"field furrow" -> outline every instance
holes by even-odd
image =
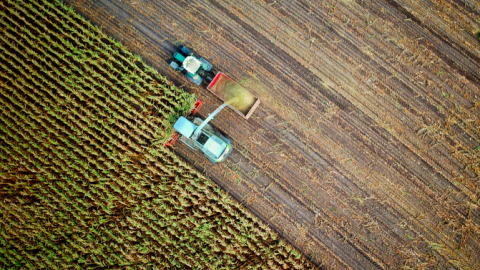
[[[187,86],[204,101],[203,115],[213,111],[221,102],[202,87],[195,87],[166,64],[172,53],[172,44],[185,44],[259,97],[263,103],[247,122],[230,111],[224,111],[212,122],[232,138],[234,151],[226,162],[212,167],[202,157],[179,145],[175,150],[202,171],[254,213],[316,262],[327,268],[365,269],[430,268],[476,269],[480,267],[479,207],[480,143],[480,41],[476,35],[480,30],[479,11],[475,1],[394,1],[390,0],[364,1],[272,1],[137,1],[133,2],[68,0],[76,9],[119,40],[124,40],[132,50],[147,58],[148,62],[178,83]]]

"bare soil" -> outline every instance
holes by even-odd
[[[226,162],[212,166],[204,157],[179,144],[174,150],[208,176],[318,264],[327,269],[396,269],[401,268],[434,269],[480,269],[480,214],[478,209],[480,197],[480,41],[476,35],[480,30],[480,3],[476,1],[406,1],[381,0],[363,1],[348,0],[332,1],[245,1],[149,1],[67,0],[75,9],[125,45],[179,85],[196,94],[205,104],[200,113],[206,115],[222,103],[203,87],[197,87],[167,66],[175,43],[185,44],[263,101],[248,122],[227,108],[212,123],[232,138],[234,150]]]

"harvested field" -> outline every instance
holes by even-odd
[[[195,101],[194,95],[179,89],[136,56],[93,26],[60,1],[0,1],[0,269],[238,269],[310,269],[315,266],[293,247],[282,240],[269,228],[207,178],[198,172],[163,145],[170,135],[174,119],[189,113]]]
[[[479,169],[480,157],[480,42],[476,35],[480,30],[480,5],[478,1],[409,1],[405,0],[341,1],[282,0],[246,1],[150,1],[68,0],[77,10],[142,56],[160,71],[199,96],[205,104],[201,112],[205,115],[221,103],[204,88],[197,87],[169,68],[165,61],[171,57],[171,44],[183,43],[262,99],[261,105],[247,122],[228,110],[218,115],[213,123],[232,138],[234,151],[225,163],[211,166],[203,157],[178,144],[176,150],[317,263],[327,268],[360,269],[436,268],[480,269]]]

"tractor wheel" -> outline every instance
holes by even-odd
[[[180,67],[180,65],[176,62],[173,60],[169,60],[171,61],[168,61],[169,66],[178,71]]]
[[[206,83],[209,84],[210,84],[213,79],[214,79],[215,75],[213,73],[209,72],[207,72],[205,79]]]

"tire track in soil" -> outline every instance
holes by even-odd
[[[428,119],[445,117],[429,99],[414,96],[425,89],[412,88],[408,78],[414,74],[408,66],[394,67],[378,58],[367,56],[354,41],[353,37],[340,34],[344,29],[336,23],[329,33],[344,42],[335,47],[313,47],[317,56],[329,52],[353,59],[342,62],[329,56],[325,59],[347,74],[336,77],[332,67],[304,66],[309,53],[297,54],[290,41],[279,42],[274,47],[268,37],[274,35],[254,20],[241,15],[255,9],[255,4],[242,2],[222,5],[215,0],[193,4],[152,2],[162,19],[173,17],[177,25],[177,29],[161,20],[138,11],[141,5],[104,1],[93,5],[105,8],[99,14],[106,20],[112,13],[119,17],[118,23],[125,19],[125,29],[115,28],[114,23],[108,25],[119,37],[128,37],[127,46],[131,40],[143,39],[146,55],[154,55],[151,61],[162,74],[169,75],[176,83],[191,86],[185,79],[172,72],[161,60],[169,56],[158,47],[163,40],[185,39],[200,54],[234,77],[245,76],[245,68],[253,65],[264,83],[276,92],[276,98],[263,97],[265,101],[249,121],[238,121],[238,116],[226,111],[213,122],[233,138],[235,151],[230,158],[230,162],[212,167],[198,155],[179,145],[175,149],[201,171],[205,171],[214,181],[240,201],[245,201],[246,206],[317,262],[329,267],[354,268],[395,268],[408,260],[403,252],[411,248],[423,254],[425,240],[435,240],[450,246],[449,242],[441,238],[440,233],[448,234],[449,229],[427,228],[438,220],[436,214],[429,210],[431,206],[444,213],[451,211],[431,202],[438,198],[438,190],[431,191],[425,185],[433,180],[427,176],[435,173],[434,183],[446,182],[445,189],[456,188],[451,182],[452,176],[442,165],[442,158],[449,158],[449,153],[438,157],[416,153],[410,145],[421,147],[414,133],[412,138],[401,139],[380,125],[381,113],[373,117],[358,117],[355,113],[363,98],[341,92],[330,86],[326,87],[319,74],[345,82],[365,75],[371,70],[392,77],[391,69],[399,73],[401,77],[382,81],[389,92],[396,93],[398,88],[406,90],[401,94],[403,107],[410,106],[409,111],[427,112]],[[375,168],[373,172],[399,179],[395,184],[405,187],[413,183],[421,192],[412,193],[417,197],[428,199],[425,205],[413,211],[409,206],[388,197],[391,188],[377,190],[341,159],[348,154],[354,157],[353,165],[368,168]],[[297,17],[285,12],[284,16],[295,22],[293,28],[303,35],[308,32],[301,27],[306,22],[327,23],[319,8],[316,15],[305,16],[309,3],[298,6],[294,2],[284,3],[270,1],[266,4],[258,4],[258,10],[284,11],[287,4],[288,10],[302,15]],[[213,111],[219,102],[202,88],[192,87],[193,92],[198,93],[205,102],[204,112]],[[222,42],[209,41],[195,31],[208,26],[215,23]],[[406,222],[408,231],[417,235],[427,233],[421,243],[411,244],[397,223]],[[360,225],[355,224],[361,215],[378,223],[383,228],[379,231],[367,230]],[[320,247],[315,252],[325,252],[324,256],[316,254],[307,241],[302,241],[303,225],[309,232],[303,236]],[[372,63],[363,72],[349,72],[349,67],[364,62]],[[325,100],[331,100],[340,111],[335,111],[332,118],[325,117],[328,111]],[[459,255],[444,255],[437,253],[434,257],[443,265],[448,265],[447,260]],[[353,213],[350,217],[339,212],[328,211],[329,207],[343,205],[347,205],[341,210]],[[352,199],[356,193],[359,199],[374,195],[379,198],[360,203]],[[356,11],[344,6],[337,9],[351,15],[354,21]],[[394,103],[386,96],[379,100],[371,100],[381,105]],[[408,115],[395,110],[385,109],[398,119]],[[368,231],[378,242],[373,243],[361,238]],[[415,213],[423,213],[427,216],[426,221],[415,221]],[[277,21],[264,11],[258,19]],[[240,183],[224,174],[235,175],[237,171],[242,179]],[[318,133],[308,130],[309,126],[315,126],[325,132]],[[378,13],[378,6],[364,7],[374,14]],[[385,185],[378,176],[372,175],[372,181]],[[279,150],[287,159],[268,153]],[[101,18],[90,17],[97,24],[106,22]],[[321,41],[322,35],[313,30],[313,37]],[[305,120],[309,115],[321,120],[312,122]],[[416,124],[405,123],[415,134]],[[261,56],[256,55],[252,47],[261,48]],[[404,250],[395,251],[397,244],[406,246]],[[267,102],[273,100],[288,111]],[[329,182],[315,183],[313,177]],[[410,164],[409,160],[420,161],[420,165]],[[211,52],[204,48],[214,51],[217,55],[207,57]],[[462,216],[462,209],[458,208],[456,216]],[[357,34],[364,37],[366,32],[358,30]],[[420,255],[418,259],[423,262],[429,261]],[[318,228],[319,220],[327,222]],[[366,149],[373,153],[362,156]],[[131,24],[140,32],[131,31]],[[478,223],[478,213],[473,212],[474,216]],[[474,239],[473,246],[478,245],[478,239]],[[287,112],[294,112],[297,116],[290,116]],[[441,107],[445,104],[435,99]],[[307,192],[303,192],[304,185],[308,187]],[[329,195],[333,189],[337,195]],[[387,9],[397,15],[398,11]],[[257,142],[248,142],[257,137]],[[281,202],[288,207],[279,207]]]
[[[434,169],[432,168],[431,168],[432,170]],[[391,163],[390,165],[392,165]],[[398,168],[397,169],[398,171]],[[448,182],[448,181],[447,180],[447,182]],[[455,188],[455,187],[454,186],[454,188]]]
[[[438,55],[451,67],[458,71],[459,73],[467,78],[478,86],[480,82],[478,65],[480,65],[480,57],[460,46],[450,46],[450,55],[447,55],[440,50],[436,48],[444,46],[429,46],[433,51]],[[446,36],[442,36],[434,31],[428,26],[423,23],[420,19],[416,17],[400,5],[400,4],[393,0],[385,0],[387,3],[406,17],[416,23],[420,27],[416,27],[416,29],[422,28],[423,29],[427,29],[429,34],[440,40],[444,44],[450,44],[457,45],[451,39]],[[476,67],[472,68],[472,64],[468,65],[470,70],[461,68],[469,62],[470,59]],[[458,53],[460,53],[462,59],[454,59],[448,58],[454,56]],[[433,38],[428,38],[433,44],[435,43]],[[412,33],[417,33],[413,27],[412,28]],[[380,16],[381,13],[375,12],[376,15]],[[424,45],[428,46],[428,45],[425,41]],[[368,8],[368,4],[364,7]]]
[[[389,75],[391,75],[387,70],[380,66],[377,67],[381,70],[377,71],[380,73],[386,73]],[[369,118],[363,118],[362,120],[367,120],[365,124],[370,125],[374,124],[372,120]],[[403,84],[401,85],[403,89],[408,89],[412,90],[407,85]],[[369,56],[364,55],[367,59],[372,60],[367,57]],[[352,43],[351,45],[350,43],[349,47],[353,47]],[[431,170],[433,170],[433,167],[430,167]],[[361,119],[354,119],[356,120],[360,120]],[[377,134],[379,130],[376,130],[377,132]],[[398,143],[398,141],[394,142],[397,143]],[[426,165],[428,166],[428,164],[423,164]],[[442,180],[446,180],[445,178]],[[456,189],[458,188],[454,187],[452,188],[456,188]],[[436,112],[436,109],[432,109],[435,110]],[[383,134],[378,134],[380,135],[382,135]],[[429,105],[428,102],[427,105]],[[409,105],[407,104],[406,104],[407,106]],[[348,120],[347,118],[346,120]],[[392,165],[391,163],[390,165]],[[412,92],[413,94],[413,91]]]

